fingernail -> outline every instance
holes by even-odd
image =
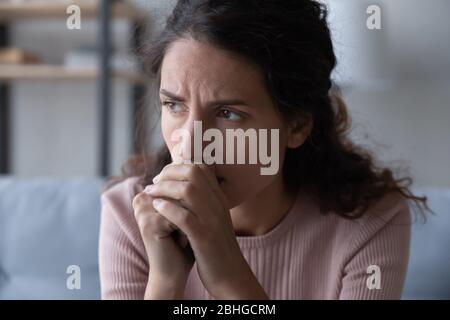
[[[161,205],[162,201],[161,199],[154,199],[153,202],[152,201],[154,207],[159,207]]]
[[[146,186],[146,188],[142,191],[145,193],[150,194],[151,190],[153,189],[153,185],[150,185]]]

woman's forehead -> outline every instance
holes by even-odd
[[[261,75],[256,67],[248,63],[243,59],[238,58],[221,49],[191,40],[186,40],[182,41],[178,41],[171,46],[164,59],[161,72],[161,86],[171,91],[174,90],[182,91],[184,86],[186,90],[206,90],[211,93],[229,91],[234,93],[256,89],[262,84]]]

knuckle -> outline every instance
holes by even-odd
[[[190,164],[188,167],[187,172],[186,174],[188,178],[194,178],[197,173],[198,168],[197,167],[196,165]]]
[[[143,194],[141,193],[139,193],[135,196],[134,197],[132,201],[132,206],[134,209],[135,210],[142,204],[142,200]]]
[[[152,203],[152,197],[145,193],[141,192],[142,193],[139,193],[134,197],[132,201],[132,205],[135,215],[139,214],[142,211],[152,211],[153,208]]]
[[[144,241],[148,240],[152,238],[157,238],[161,237],[166,236],[171,233],[174,229],[172,223],[163,216],[155,211],[151,203],[151,200],[147,194],[143,194],[145,195],[136,196],[133,202],[137,203],[137,209],[134,210],[135,219],[142,237]]]
[[[150,236],[154,235],[158,235],[168,231],[170,229],[170,225],[168,221],[162,216],[158,214],[152,214],[147,216],[147,217],[140,226],[142,232],[146,235]]]
[[[136,221],[141,231],[144,230],[148,229],[151,224],[151,215],[147,215],[140,213],[137,215],[136,216]]]

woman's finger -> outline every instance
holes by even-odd
[[[171,163],[163,168],[159,174],[153,178],[153,182],[158,183],[159,181],[168,180],[190,181],[200,186],[203,181],[201,181],[202,175],[202,170],[198,166],[193,164],[179,164]]]
[[[215,167],[211,166],[208,166],[204,164],[199,164],[198,166],[202,171],[210,186],[213,191],[217,196],[224,207],[224,208],[228,208],[228,202],[225,195],[221,189],[216,176],[215,171]]]
[[[185,235],[189,237],[192,233],[195,226],[196,221],[195,215],[186,209],[178,205],[174,202],[169,200],[158,198],[153,199],[153,205],[157,212],[179,228]]]
[[[153,197],[162,198],[172,200],[176,200],[180,206],[192,212],[196,215],[205,212],[210,212],[209,208],[218,204],[211,198],[205,198],[204,196],[198,187],[187,181],[164,180],[149,186],[144,190]]]
[[[168,165],[162,170],[160,174],[153,179],[154,184],[165,180],[170,180],[189,181],[200,189],[205,188],[211,189],[222,205],[227,208],[228,204],[227,200],[220,187],[217,180],[214,169],[204,164],[172,164],[174,163]]]
[[[172,233],[172,232],[178,228],[172,223],[168,220],[162,216],[158,214],[152,203],[153,199],[154,198],[144,193],[140,193],[134,197],[132,205],[133,205],[135,219],[143,236],[149,236],[164,237]]]

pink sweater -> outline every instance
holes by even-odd
[[[407,201],[399,196],[393,194],[385,197],[370,209],[372,213],[356,220],[350,221],[333,214],[323,215],[307,198],[299,194],[294,205],[281,222],[265,235],[250,237],[237,237],[242,253],[262,286],[271,299],[400,299],[409,256],[410,232],[410,214]],[[136,183],[138,177],[133,177],[115,185],[101,196],[102,205],[99,250],[99,262],[102,299],[143,299],[149,270],[148,260],[131,205],[134,195],[142,190]],[[195,264],[186,286],[184,299],[212,299],[200,281]],[[380,289],[369,289],[368,284],[372,278],[373,271],[367,270],[373,264],[380,268]]]

